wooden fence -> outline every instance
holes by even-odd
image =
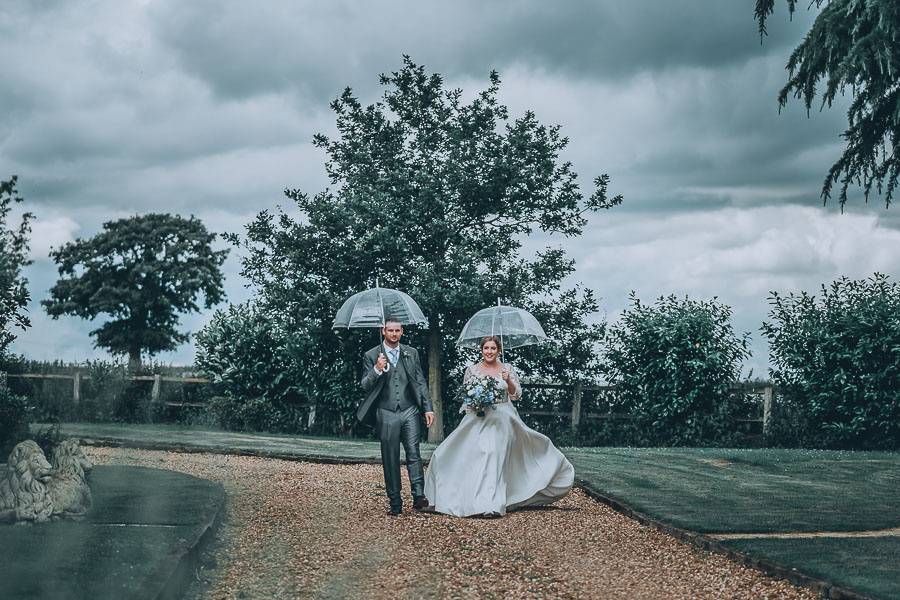
[[[4,386],[7,378],[66,380],[72,380],[73,384],[72,400],[74,407],[81,403],[81,381],[92,379],[90,375],[86,375],[76,372],[70,375],[66,374],[16,374],[0,372],[0,379]],[[159,402],[161,395],[161,387],[163,382],[192,383],[200,384],[209,383],[209,379],[198,377],[172,377],[156,374],[154,375],[134,375],[127,378],[132,381],[152,381],[151,396],[151,401]],[[166,405],[177,406],[203,406],[203,403],[172,402],[165,402]]]
[[[572,393],[572,408],[570,412],[555,410],[548,411],[536,410],[522,410],[519,414],[529,416],[547,416],[567,418],[570,422],[572,430],[577,431],[582,422],[588,420],[597,420],[634,419],[632,415],[619,413],[607,412],[594,413],[582,411],[584,393],[614,393],[616,388],[610,385],[596,386],[591,386],[579,384],[523,383],[522,387],[526,389],[545,390],[558,390]],[[760,422],[764,433],[768,431],[774,394],[774,388],[770,383],[762,382],[758,383],[735,383],[732,389],[737,392],[761,396],[762,414],[757,418],[751,417],[738,419],[742,422]]]
[[[591,386],[579,384],[529,383],[523,382],[523,389],[546,390],[556,390],[573,394],[571,411],[549,410],[524,410],[519,413],[526,416],[561,417],[568,419],[573,430],[577,431],[582,422],[589,420],[618,419],[633,419],[631,415],[611,412],[601,413],[584,412],[582,408],[584,393],[611,393],[615,391],[615,386]],[[746,422],[761,422],[763,433],[768,431],[770,421],[774,389],[770,383],[735,383],[733,391],[762,396],[762,414],[760,418],[746,418],[740,420]],[[82,375],[79,371],[71,375],[53,374],[8,374],[0,371],[0,385],[5,385],[6,378],[45,379],[71,379],[73,383],[72,404],[76,406],[81,402],[81,380],[91,379],[89,375]],[[151,402],[160,402],[162,382],[172,382],[184,384],[200,384],[209,383],[208,379],[200,377],[170,377],[158,375],[130,376],[131,381],[152,381]],[[179,407],[201,407],[205,405],[200,402],[183,402],[165,401],[163,405]],[[316,417],[316,405],[309,405],[308,427],[312,427]]]

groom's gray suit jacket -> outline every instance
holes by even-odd
[[[390,369],[404,369],[407,381],[405,388],[405,393],[409,402],[419,407],[422,413],[433,411],[431,402],[418,351],[412,347],[400,344],[400,352],[398,364]],[[364,353],[362,364],[362,378],[360,384],[366,395],[357,412],[358,421],[373,423],[376,410],[379,405],[379,399],[386,381],[389,379],[389,372],[379,375],[373,370],[379,354],[384,351],[383,344],[379,345]]]

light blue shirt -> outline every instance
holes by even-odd
[[[390,348],[385,344],[383,342],[382,347],[388,359],[391,367],[396,366],[400,356],[400,347],[398,344],[397,348]],[[380,375],[384,372],[375,369],[376,374]]]
[[[386,351],[387,356],[390,361],[392,366],[396,366],[399,359],[399,355],[400,351],[399,344],[397,348],[390,348],[385,345],[383,345]]]

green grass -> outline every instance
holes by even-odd
[[[805,573],[878,598],[900,598],[900,537],[882,537],[878,538],[852,538],[778,539],[758,539],[726,542],[729,546],[755,556],[763,556],[778,564],[797,569]]]
[[[179,554],[192,544],[221,504],[223,493],[220,485],[179,473],[139,467],[96,466],[91,476],[94,505],[84,521],[60,521],[28,526],[4,526],[0,531],[4,559],[0,563],[0,598],[90,598],[98,600],[128,598],[155,598],[171,573]]]
[[[374,461],[380,459],[380,444],[372,440],[332,437],[300,436],[265,433],[243,433],[176,425],[146,425],[128,424],[66,423],[61,425],[63,435],[105,441],[123,441],[148,447],[156,445],[168,445],[212,452],[243,452],[269,456],[300,459],[305,458]],[[423,456],[430,456],[431,446],[423,445]],[[31,424],[32,432],[49,424]]]
[[[574,449],[565,449],[579,476],[603,494],[619,499],[638,511],[676,526],[698,532],[762,532],[871,530],[900,526],[900,453],[852,452],[769,449]]]

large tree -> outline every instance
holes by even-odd
[[[198,299],[202,292],[206,309],[223,300],[223,277],[220,268],[229,250],[213,250],[211,246],[217,235],[209,232],[199,219],[167,214],[146,214],[104,223],[102,232],[89,239],[78,239],[52,251],[51,256],[58,264],[60,278],[50,291],[51,299],[41,301],[48,314],[55,318],[66,314],[93,320],[103,313],[112,318],[92,333],[96,346],[108,349],[111,353],[128,355],[131,369],[139,369],[142,351],[150,355],[173,349],[188,340],[188,334],[178,331],[179,314],[199,310]]]
[[[17,178],[14,174],[8,181],[0,181],[0,356],[4,356],[9,346],[16,337],[9,327],[27,328],[31,324],[25,311],[30,298],[27,288],[27,280],[22,274],[23,268],[31,263],[29,256],[29,243],[30,225],[34,215],[26,211],[21,217],[17,226],[13,226],[9,223],[10,215],[14,205],[23,201],[16,188]]]
[[[886,206],[890,205],[900,172],[900,47],[900,3],[896,0],[810,0],[809,7],[815,6],[821,10],[803,41],[792,53],[786,67],[789,72],[788,82],[779,93],[778,100],[782,107],[786,105],[790,96],[803,100],[808,112],[821,92],[820,107],[831,106],[837,96],[849,91],[852,101],[848,111],[848,128],[843,134],[846,144],[843,154],[830,168],[821,191],[823,201],[830,199],[835,183],[840,187],[839,200],[842,211],[846,202],[849,185],[861,185],[867,202],[874,185],[879,194],[884,193]],[[766,34],[767,19],[774,11],[776,0],[757,0],[755,11],[761,37]],[[796,11],[797,0],[786,0],[790,15]]]
[[[261,292],[261,299],[275,311],[284,310],[296,328],[343,347],[347,355],[375,342],[375,335],[329,337],[333,313],[345,297],[380,280],[382,286],[403,288],[420,303],[429,319],[428,331],[411,337],[427,346],[430,390],[439,420],[428,436],[433,441],[443,439],[442,389],[446,366],[457,361],[452,338],[476,309],[502,301],[532,306],[546,318],[561,315],[568,326],[576,313],[574,341],[597,340],[598,328],[585,325],[583,316],[597,308],[591,293],[567,293],[552,301],[562,279],[575,269],[561,248],[547,248],[531,258],[520,257],[522,239],[537,230],[569,237],[581,234],[586,213],[617,205],[622,197],[607,197],[607,175],[597,176],[591,197],[583,198],[572,165],[559,157],[567,143],[558,126],[542,125],[531,111],[512,121],[498,98],[501,83],[497,72],[491,72],[488,87],[466,102],[461,89],[445,89],[443,79],[405,57],[401,70],[380,77],[386,89],[381,100],[365,107],[349,87],[330,105],[336,116],[336,136],[315,135],[313,143],[327,153],[325,167],[333,187],[313,195],[292,188],[285,192],[303,215],[299,220],[282,211],[276,216],[265,210],[247,228],[246,239],[230,238],[246,247],[243,272]],[[336,359],[334,344],[309,357],[311,371]],[[584,355],[571,363],[573,371],[594,363]],[[358,376],[356,359],[346,377]]]

